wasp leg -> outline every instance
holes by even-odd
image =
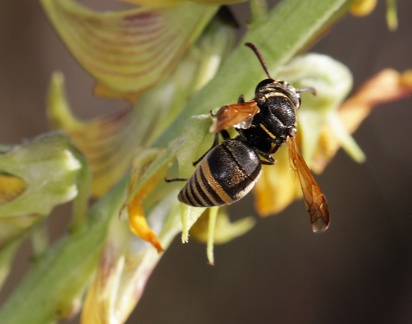
[[[192,163],[194,165],[192,166],[196,166],[212,149],[218,145],[219,145],[219,133],[216,133],[214,139],[213,143],[210,149],[209,149],[198,159]]]
[[[224,130],[220,131],[220,133],[223,139],[226,140],[230,139],[230,136],[227,130]]]
[[[217,146],[219,145],[219,133],[215,133],[215,135],[213,143],[211,147],[198,159],[192,163],[194,167],[195,166],[209,153],[209,152]],[[220,130],[220,134],[224,140],[226,140],[230,139],[230,135],[229,134],[226,130],[222,130],[221,132]]]
[[[265,165],[274,165],[276,161],[275,160],[271,155],[260,152],[258,152],[261,156],[264,159],[260,159],[261,163]]]
[[[241,94],[238,99],[238,103],[245,103],[244,95],[242,94]]]
[[[169,178],[171,179],[166,178],[163,180],[166,180],[164,181],[168,183],[173,182],[186,182],[190,179],[186,178]]]

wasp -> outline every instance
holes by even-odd
[[[201,207],[208,207],[226,205],[236,202],[250,192],[261,174],[263,164],[272,165],[276,162],[272,156],[286,141],[292,170],[297,173],[307,210],[309,214],[313,232],[323,232],[328,228],[330,220],[327,201],[310,171],[298,148],[295,137],[297,132],[297,123],[296,114],[301,102],[300,93],[305,92],[316,94],[314,88],[306,88],[296,89],[285,81],[273,79],[270,74],[261,54],[253,43],[244,44],[251,49],[257,57],[268,78],[260,82],[256,87],[254,99],[245,102],[243,95],[239,97],[238,103],[225,105],[218,110],[216,114],[212,114],[214,121],[211,130],[216,133],[213,145],[201,158],[194,162],[194,166],[199,164],[194,173],[189,179],[171,179],[167,181],[182,180],[188,180],[178,195],[178,200],[190,206]],[[229,127],[234,127],[238,134],[235,138],[230,138],[228,131]],[[224,140],[219,144],[219,133]]]

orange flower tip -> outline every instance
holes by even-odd
[[[355,16],[362,17],[368,15],[375,9],[377,2],[377,0],[355,0],[352,4],[350,8],[350,12]]]
[[[161,244],[156,235],[152,232],[150,233],[146,234],[148,235],[144,239],[150,243],[155,247],[158,252],[158,253],[162,253],[164,250],[161,245]]]
[[[324,218],[317,218],[312,224],[312,231],[317,234],[325,232],[329,227],[329,223],[324,223],[326,222],[322,219]]]
[[[158,242],[157,244],[153,244],[159,254],[163,252],[164,252],[164,250],[160,244]]]
[[[407,87],[412,87],[412,70],[407,70],[401,74],[400,78],[400,82],[402,86]]]

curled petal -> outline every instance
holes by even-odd
[[[298,132],[301,142],[302,153],[309,166],[311,166],[310,162],[318,142],[321,131],[329,121],[329,117],[336,111],[351,89],[352,85],[352,76],[348,68],[343,64],[328,56],[314,53],[308,53],[294,58],[290,63],[283,67],[279,73],[280,77],[292,83],[295,87],[300,88],[313,87],[316,91],[316,95],[309,93],[302,93],[302,104],[297,113],[298,125]]]
[[[83,121],[76,118],[72,113],[64,91],[64,79],[63,75],[59,73],[55,73],[52,78],[51,83],[49,88],[47,114],[52,127],[63,130],[68,133],[75,144],[87,157],[90,164],[93,180],[92,189],[95,196],[102,196],[117,182],[130,166],[131,161],[134,153],[134,148],[140,143],[136,140],[134,129],[138,121],[137,113],[132,110],[119,111],[107,116],[99,117],[89,121]]]
[[[362,85],[356,93],[342,104],[337,113],[336,117],[347,132],[352,133],[358,128],[361,123],[372,111],[376,106],[408,96],[412,95],[412,72],[408,71],[401,73],[391,69],[385,69],[374,76]],[[321,172],[334,156],[341,144],[337,137],[333,136],[334,129],[329,126],[322,130],[321,139],[313,158],[313,167],[317,172]]]
[[[102,13],[93,12],[71,0],[42,0],[43,6],[49,18],[64,42],[78,62],[100,83],[113,91],[128,97],[132,94],[138,93],[153,86],[169,76],[187,49],[199,36],[201,32],[216,11],[218,7],[187,2],[181,5],[154,9],[140,8],[116,12]]]
[[[161,244],[156,235],[151,229],[146,219],[143,204],[144,201],[160,181],[164,181],[164,180],[170,162],[163,163],[162,166],[156,169],[156,172],[147,172],[150,166],[157,163],[162,158],[168,161],[172,159],[166,155],[167,150],[153,149],[147,149],[149,150],[144,150],[136,157],[134,161],[129,184],[129,196],[126,203],[130,227],[133,233],[146,241],[150,242],[157,250],[159,253],[163,251]]]
[[[128,206],[128,210],[129,224],[131,229],[133,233],[146,241],[150,242],[157,250],[159,253],[164,251],[156,235],[150,228],[145,217],[141,199],[140,195],[137,193],[133,198],[131,202],[129,202]]]

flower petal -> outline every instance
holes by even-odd
[[[214,263],[213,248],[214,244],[224,244],[244,234],[254,226],[256,220],[252,217],[248,217],[231,222],[228,213],[226,212],[226,208],[221,208],[215,207],[213,208],[208,208],[190,229],[190,235],[202,242],[207,242],[207,254],[209,263],[213,265]]]
[[[133,233],[144,240],[149,242],[156,248],[159,253],[164,251],[155,233],[150,228],[147,222],[144,211],[143,204],[144,199],[151,193],[160,180],[164,180],[169,165],[165,164],[162,168],[153,173],[145,179],[144,184],[140,186],[136,191],[135,187],[140,179],[144,178],[147,169],[150,165],[158,156],[165,152],[158,149],[148,149],[138,155],[134,161],[129,186],[129,198],[127,204],[127,209],[130,227]]]
[[[299,183],[291,171],[286,147],[282,146],[276,153],[276,162],[275,166],[268,166],[264,165],[262,169],[262,174],[255,186],[253,190],[255,197],[255,201],[256,209],[260,216],[267,216],[279,213],[289,205],[293,201],[302,195],[299,185]]]
[[[291,83],[297,88],[313,87],[316,91],[316,96],[306,92],[302,94],[302,104],[297,113],[298,125],[298,133],[301,141],[302,153],[309,166],[314,151],[317,145],[321,130],[325,127],[331,114],[336,111],[349,92],[352,86],[352,76],[348,68],[341,63],[328,56],[314,53],[308,53],[295,58],[280,70],[279,76]]]
[[[19,196],[27,189],[28,183],[24,180],[22,178],[5,173],[1,174],[0,172],[0,206],[11,201]]]
[[[337,117],[344,128],[348,133],[352,133],[358,128],[361,123],[372,111],[372,109],[378,105],[392,101],[408,96],[412,95],[412,72],[408,71],[401,73],[391,69],[385,69],[374,76],[363,84],[355,94],[343,103],[339,109]],[[321,172],[335,155],[341,144],[336,136],[330,136],[335,131],[329,126],[322,130],[320,143],[314,155],[313,162],[313,166],[317,172]]]
[[[187,2],[182,5],[156,9],[140,8],[116,12],[98,13],[91,11],[71,0],[42,0],[43,7],[58,33],[75,58],[92,76],[106,87],[125,96],[140,92],[154,85],[167,78],[187,49],[198,37],[218,7]]]
[[[31,141],[15,147],[7,152],[0,154],[0,171],[2,175],[1,179],[15,186],[14,199],[9,199],[9,201],[0,205],[0,217],[12,217],[18,222],[18,216],[34,215],[36,214],[43,215],[47,215],[56,205],[64,203],[73,199],[78,193],[77,183],[79,174],[83,166],[84,161],[82,161],[79,153],[64,134],[51,133],[39,137]],[[28,223],[24,222],[20,224],[25,227]],[[3,175],[13,175],[13,179],[9,176],[5,177]],[[2,182],[0,188],[6,184]],[[17,191],[21,194],[15,195]]]
[[[230,218],[226,208],[221,207],[218,212],[218,216],[216,220],[216,227],[214,230],[214,243],[219,244],[223,244],[228,242],[242,235],[248,231],[254,226],[255,222],[254,217],[246,217],[232,222]],[[196,239],[202,242],[207,242],[209,230],[209,212],[205,211],[202,215],[192,227],[190,230],[190,235]]]
[[[52,78],[51,83],[49,88],[47,114],[52,127],[57,129],[61,129],[68,133],[75,144],[88,158],[93,176],[93,194],[99,197],[106,193],[124,174],[129,167],[136,148],[140,143],[136,140],[134,129],[140,116],[133,110],[127,110],[116,112],[110,115],[93,119],[89,121],[83,121],[78,119],[72,115],[64,90],[64,80],[63,75],[59,73],[55,73]]]

